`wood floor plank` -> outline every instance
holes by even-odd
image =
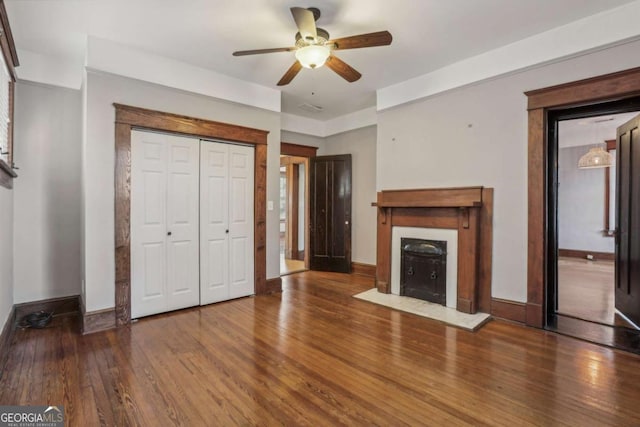
[[[640,356],[501,321],[492,321],[475,333],[356,299],[351,296],[373,287],[373,280],[364,276],[309,272],[283,277],[283,293],[241,299],[142,319],[126,328],[83,336],[77,333],[77,318],[64,318],[47,330],[17,330],[0,383],[0,404],[64,404],[70,425],[305,425],[312,426],[331,425],[640,425],[637,403],[640,399]]]

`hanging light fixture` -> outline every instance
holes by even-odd
[[[612,155],[606,151],[605,151],[603,147],[600,146],[592,148],[578,160],[578,169],[584,169],[599,168],[610,167],[612,164]]]
[[[321,45],[307,45],[309,46],[302,47],[296,50],[295,57],[300,63],[303,67],[312,69],[321,67],[325,63],[327,59],[330,55],[330,50],[327,46]]]

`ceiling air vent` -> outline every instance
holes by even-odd
[[[323,107],[307,103],[303,103],[298,106],[298,108],[307,112],[315,113],[319,113],[323,111]]]

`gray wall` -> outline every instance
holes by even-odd
[[[14,236],[13,221],[13,204],[14,192],[5,188],[0,185],[0,332],[5,325],[14,302],[13,291],[13,240]]]
[[[614,253],[614,238],[603,236],[605,203],[604,202],[604,174],[609,172],[609,168],[599,169],[577,169],[578,160],[593,146],[579,146],[559,149],[558,168],[558,248]]]
[[[127,78],[92,72],[87,72],[85,88],[86,94],[86,133],[83,143],[83,195],[84,295],[87,312],[115,307],[114,270],[114,127],[115,113],[113,102],[261,129],[268,130],[267,198],[277,206],[278,198],[280,135],[280,113],[242,105]],[[279,277],[279,254],[278,210],[267,211],[267,278]]]
[[[527,251],[527,99],[523,92],[588,77],[640,66],[640,42],[634,42],[552,64],[459,89],[383,111],[378,113],[377,189],[426,188],[482,185],[495,188],[492,293],[494,297],[526,302]]]
[[[376,264],[376,237],[377,227],[376,220],[377,216],[376,209],[370,205],[376,200],[376,144],[377,130],[375,125],[327,137],[323,148],[319,154],[326,155],[351,154],[352,158],[352,261],[367,264]]]
[[[321,148],[324,144],[325,138],[318,137],[299,133],[283,130],[281,132],[281,141],[288,143],[311,146]]]
[[[15,303],[27,302],[56,297],[80,294],[81,284],[80,259],[80,230],[81,195],[80,178],[81,122],[81,91],[28,83],[18,83],[16,87],[15,112],[15,153],[20,169],[20,177],[14,181],[14,280],[15,284],[14,297]]]

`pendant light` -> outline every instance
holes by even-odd
[[[612,164],[612,155],[606,151],[604,149],[602,146],[598,146],[592,148],[578,160],[578,169],[586,169],[599,168],[610,167]]]

